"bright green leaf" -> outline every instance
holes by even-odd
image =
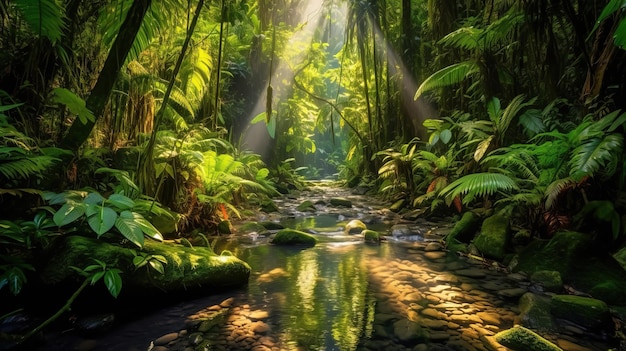
[[[56,225],[60,227],[71,223],[75,221],[80,218],[84,214],[86,205],[82,203],[78,203],[71,201],[73,202],[67,202],[54,214],[53,219]]]
[[[96,206],[98,211],[92,214],[87,213],[88,217],[88,223],[91,228],[99,237],[103,234],[109,231],[115,224],[117,217],[117,213],[112,209],[108,207]],[[88,212],[93,212],[92,207],[88,207]]]
[[[106,271],[104,275],[104,282],[108,290],[113,297],[117,298],[122,288],[122,280],[120,275],[121,271],[118,269],[111,269]]]
[[[124,210],[132,208],[135,206],[135,202],[133,200],[128,197],[121,194],[111,194],[108,199],[109,202],[113,205],[121,210]]]
[[[144,237],[143,232],[141,228],[137,222],[132,212],[126,210],[120,213],[119,217],[116,219],[115,224],[116,229],[127,239],[139,247],[143,247],[144,241]]]

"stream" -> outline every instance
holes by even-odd
[[[409,221],[386,209],[384,205],[372,198],[319,182],[295,197],[286,197],[276,201],[281,210],[279,214],[262,215],[254,220],[278,222],[286,227],[307,231],[317,236],[320,242],[313,248],[289,248],[270,245],[270,235],[242,230],[244,223],[235,223],[235,234],[219,237],[214,244],[217,254],[226,249],[250,264],[252,271],[248,286],[215,294],[207,287],[207,296],[166,307],[114,327],[102,336],[91,338],[72,335],[48,341],[47,349],[88,351],[93,350],[155,351],[180,350],[252,350],[256,351],[297,350],[507,350],[493,341],[495,333],[512,327],[518,312],[518,299],[530,288],[525,275],[502,272],[445,251],[438,241],[455,223],[436,223],[421,219]],[[566,333],[543,335],[565,350],[608,350],[603,340],[572,326]],[[351,219],[360,219],[371,229],[387,234],[393,225],[401,224],[412,232],[408,236],[389,236],[380,244],[366,244],[360,236],[344,233],[344,227]],[[331,207],[328,201],[336,196],[352,200],[352,208]],[[311,200],[317,208],[316,213],[300,212],[295,207],[305,200]]]

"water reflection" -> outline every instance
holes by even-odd
[[[360,339],[372,329],[374,300],[367,297],[367,274],[364,263],[364,251],[378,249],[365,247],[361,244],[341,245],[335,243],[323,243],[313,248],[304,250],[269,247],[271,260],[268,260],[268,247],[251,247],[241,252],[241,258],[248,262],[256,273],[251,279],[248,288],[249,300],[256,301],[263,300],[269,308],[272,320],[279,330],[280,343],[288,348],[303,348],[311,350],[356,350]]]

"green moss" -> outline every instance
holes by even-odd
[[[537,271],[530,276],[530,281],[541,286],[547,291],[554,292],[558,292],[563,289],[563,284],[562,280],[561,275],[558,271],[548,270],[540,270],[542,271]]]
[[[315,212],[316,210],[316,209],[313,203],[309,200],[306,200],[301,203],[301,204],[297,206],[297,210],[303,212]]]
[[[517,318],[517,322],[525,327],[544,332],[553,331],[555,328],[554,321],[551,312],[551,299],[548,297],[535,294],[528,292],[521,297],[519,303],[519,308],[520,312]]]
[[[123,272],[124,291],[148,291],[156,287],[165,292],[181,291],[193,288],[206,287],[218,288],[246,284],[250,273],[250,266],[246,263],[233,256],[217,256],[210,248],[202,247],[191,248],[172,243],[147,240],[142,251],[150,255],[161,255],[165,257],[168,263],[164,265],[164,274],[145,268],[136,270],[132,262],[135,256],[132,249],[110,244],[100,240],[79,236],[68,236],[56,250],[55,254],[42,271],[42,280],[48,284],[60,283],[69,280],[79,280],[83,279],[71,267],[83,268],[94,263],[93,258],[103,261],[110,267],[120,268]]]
[[[514,327],[496,334],[495,338],[497,342],[515,351],[561,351],[563,350],[553,343],[547,340],[538,334],[522,326],[514,326]]]
[[[552,297],[552,314],[557,318],[568,320],[588,328],[601,328],[606,326],[610,319],[609,309],[606,303],[600,300],[586,297],[571,295],[556,295]]]
[[[349,234],[361,233],[362,231],[367,229],[367,228],[366,224],[359,220],[354,219],[349,222],[348,222],[344,228],[344,233]]]
[[[361,232],[361,236],[362,234],[366,243],[379,243],[381,239],[380,235],[377,231],[371,230],[366,229]]]
[[[352,207],[352,203],[350,200],[343,198],[332,198],[330,199],[330,203],[332,206],[341,207],[345,207],[350,208]]]
[[[486,256],[494,259],[501,260],[504,258],[509,241],[509,231],[510,233],[509,219],[503,215],[497,214],[484,220],[480,232],[473,242],[477,249]]]
[[[445,240],[447,243],[451,243],[457,241],[465,243],[469,243],[476,233],[479,227],[480,223],[480,218],[475,212],[469,211],[464,213],[460,220],[456,223],[450,232],[446,235]]]
[[[532,242],[521,251],[518,257],[518,263],[514,268],[515,271],[523,271],[531,275],[535,272],[541,270],[551,270],[558,271],[565,278],[573,262],[581,257],[585,251],[589,249],[591,241],[588,235],[580,233],[567,231],[563,231],[556,234],[550,241],[540,240],[536,240]]]
[[[315,246],[318,240],[313,236],[304,232],[298,230],[290,229],[283,229],[278,231],[272,240],[272,243],[276,245],[294,245],[311,246]]]
[[[262,211],[266,212],[267,213],[278,212],[279,210],[278,206],[273,200],[269,199],[267,199],[262,202],[260,206]]]

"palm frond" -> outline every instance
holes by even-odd
[[[14,0],[15,5],[20,11],[24,20],[29,26],[31,30],[41,37],[47,37],[53,44],[61,39],[66,24],[62,6],[56,0]]]
[[[417,90],[414,97],[416,100],[425,92],[459,83],[468,78],[472,75],[480,72],[480,69],[478,65],[475,61],[470,60],[448,66],[436,72],[424,80]]]
[[[438,44],[449,45],[461,49],[468,50],[472,50],[476,49],[480,47],[480,39],[484,34],[484,30],[472,26],[468,27],[462,27],[448,34],[439,40]]]
[[[544,198],[545,198],[544,205],[547,210],[551,210],[555,205],[560,195],[564,193],[568,189],[575,187],[577,183],[574,179],[570,177],[558,179],[548,185],[545,191]]]
[[[493,173],[474,173],[462,177],[451,183],[440,192],[440,195],[445,197],[448,202],[458,196],[463,195],[463,204],[467,204],[471,202],[477,197],[481,197],[493,195],[497,192],[515,190],[519,188],[515,180],[505,174]]]

